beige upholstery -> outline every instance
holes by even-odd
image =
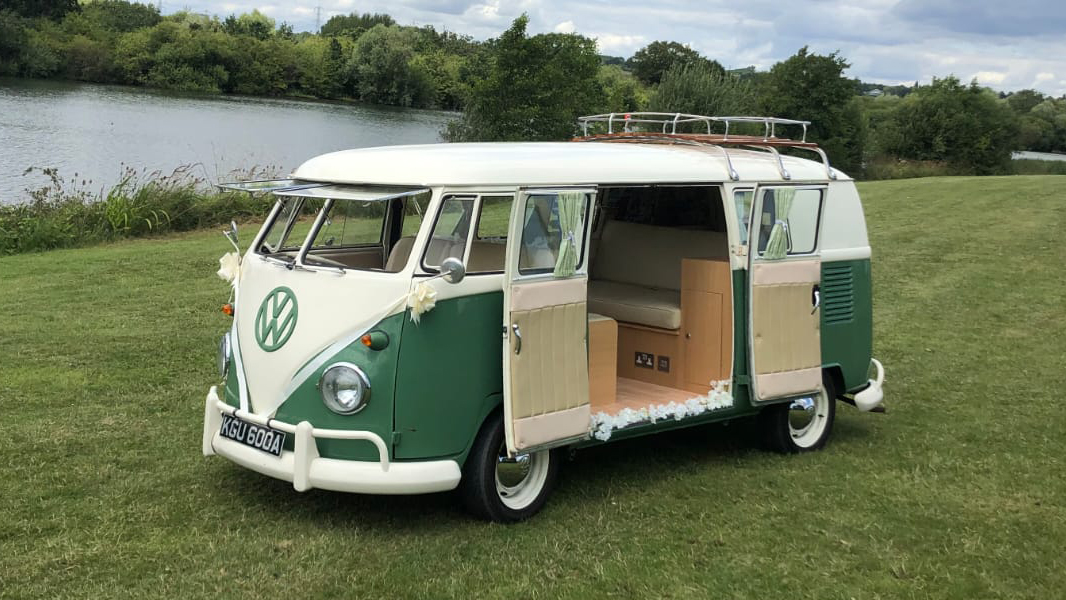
[[[590,311],[609,316],[616,320],[666,329],[679,329],[681,324],[680,292],[672,290],[659,290],[627,284],[608,281],[590,281],[588,288],[588,306]]]
[[[811,310],[812,287],[820,281],[820,261],[814,259],[805,261],[755,262],[752,274],[752,320],[753,366],[758,400],[765,400],[819,390],[821,383],[820,312]]]
[[[414,243],[414,236],[409,237],[403,237],[398,240],[390,252],[384,269],[389,272],[398,272],[403,269],[407,262]]]
[[[587,309],[585,301],[523,310],[512,307],[511,322],[518,326],[522,338],[520,352],[510,355],[510,398],[515,450],[521,450],[559,440],[587,434],[589,414],[589,387],[586,343]],[[519,348],[517,336],[510,335],[509,353]],[[545,294],[538,292],[526,299],[543,298]]]
[[[679,329],[681,322],[681,267],[683,258],[728,258],[728,241],[725,233],[702,230],[692,230],[644,225],[618,221],[610,221],[605,224],[596,248],[596,253],[590,276],[588,299],[589,309],[620,321],[667,329]]]
[[[506,244],[482,241],[474,241],[468,259],[467,271],[471,273],[498,271],[503,271],[505,266]]]

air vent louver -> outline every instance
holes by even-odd
[[[854,312],[854,291],[852,265],[825,265],[823,269],[821,290],[824,322],[828,324],[845,323],[853,320]]]

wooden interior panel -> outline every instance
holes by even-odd
[[[684,259],[682,266],[682,329],[684,341],[684,388],[694,392],[705,393],[710,389],[710,381],[730,379],[732,370],[733,330],[732,274],[728,261],[708,259]]]
[[[601,407],[615,403],[616,395],[617,362],[618,348],[618,324],[614,319],[590,314],[588,323],[589,363],[589,393],[593,412],[598,412]]]
[[[722,294],[718,293],[693,290],[682,290],[682,302],[684,321],[682,329],[685,335],[685,383],[708,386],[712,380],[720,379],[722,363],[721,341],[721,316],[723,300]]]
[[[619,377],[638,380],[662,386],[679,388],[683,380],[681,374],[683,367],[681,336],[675,331],[658,330],[619,322],[618,331],[618,343],[617,372]],[[638,352],[651,356],[651,366],[636,366],[636,355]],[[667,363],[659,365],[664,358]],[[668,370],[660,369],[668,366]]]
[[[667,404],[674,402],[683,403],[695,395],[691,392],[657,385],[637,380],[619,377],[617,381],[617,400],[611,403],[593,407],[592,413],[603,412],[612,415],[617,414],[627,407],[637,411],[650,405]]]

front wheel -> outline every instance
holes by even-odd
[[[818,450],[826,444],[830,435],[835,417],[836,396],[832,380],[828,377],[823,377],[823,391],[811,395],[767,407],[760,414],[760,425],[766,444],[770,449],[783,453],[797,453]]]
[[[502,419],[493,417],[480,431],[464,467],[460,488],[460,493],[466,506],[474,515],[487,520],[506,523],[521,521],[535,514],[542,508],[555,484],[559,468],[560,458],[557,451],[545,450],[508,457]]]

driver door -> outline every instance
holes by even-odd
[[[587,189],[522,190],[512,207],[506,255],[504,306],[504,336],[503,355],[505,432],[509,453],[515,453],[559,446],[588,436],[590,417],[587,342],[587,247],[595,190]]]

